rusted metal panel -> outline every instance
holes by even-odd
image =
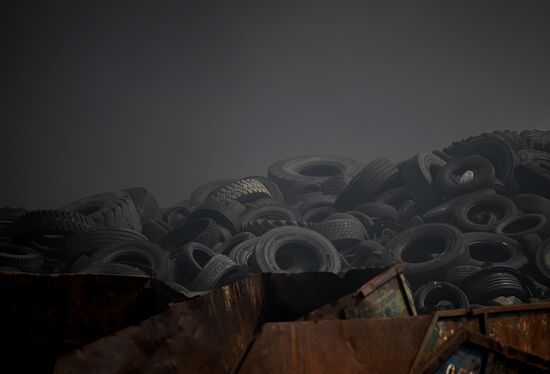
[[[335,302],[326,305],[312,312],[302,320],[350,319],[355,318],[387,317],[411,315],[417,315],[409,285],[403,275],[403,267],[398,264],[373,278],[354,292],[339,299]]]
[[[318,308],[353,292],[370,281],[385,273],[387,269],[376,268],[374,269],[353,270],[341,275],[330,273],[309,273],[287,274],[262,274],[268,298],[266,308],[269,314],[267,320],[272,322],[293,321],[309,313]]]
[[[512,373],[516,374],[525,373],[547,373],[550,369],[549,361],[535,355],[501,344],[495,340],[483,335],[462,330],[443,345],[421,370],[415,371],[415,373],[438,374],[446,374],[450,373],[457,374],[478,374],[482,373],[491,374]]]
[[[2,295],[0,303],[0,348],[3,358],[3,365],[8,367],[12,364],[21,372],[50,372],[58,355],[150,317],[169,308],[169,303],[185,299],[185,297],[162,283],[148,277],[95,274],[47,274],[9,273],[1,272],[0,277],[0,288]]]
[[[263,322],[292,320],[328,302],[333,298],[338,298],[354,290],[383,271],[379,268],[347,273],[344,277],[330,273],[272,274],[260,274],[238,281],[207,294],[173,306],[171,310],[149,319],[136,326],[125,329],[112,336],[101,339],[60,358],[56,366],[56,372],[62,373],[77,372],[105,372],[124,373],[137,371],[144,372],[227,372],[234,368],[252,340],[253,335]]]
[[[431,320],[429,316],[340,320],[304,321],[281,323],[268,323],[264,325],[238,370],[238,374],[259,373],[389,373],[406,373],[412,362],[422,338]]]
[[[464,310],[442,311],[432,314],[433,318],[420,347],[414,363],[411,369],[411,373],[417,373],[442,345],[452,338],[459,331],[465,329],[490,336],[499,342],[550,360],[550,333],[549,329],[550,319],[550,303],[535,303],[496,307],[478,308],[469,312]]]
[[[514,306],[516,310],[493,311],[492,313],[487,313],[487,319],[485,325],[484,333],[500,342],[524,351],[530,352],[546,359],[550,361],[550,303],[541,309],[519,308],[521,305]]]
[[[260,276],[256,276],[238,281],[200,297],[175,305],[169,310],[142,322],[138,325],[129,327],[114,335],[106,337],[61,357],[56,363],[55,373],[228,373],[234,367],[246,350],[260,322],[265,299],[265,295]]]

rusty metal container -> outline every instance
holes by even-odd
[[[2,272],[0,276],[0,288],[2,295],[0,302],[0,350],[4,367],[9,367],[12,363],[16,366],[14,372],[51,372],[57,356],[87,343],[141,321],[168,309],[170,303],[185,300],[185,296],[162,283],[148,277],[95,274],[48,274],[8,273]]]
[[[522,304],[507,306],[479,308],[471,311],[460,310],[442,311],[432,314],[432,320],[419,349],[418,354],[410,372],[418,372],[443,344],[449,340],[457,333],[463,329],[489,336],[500,343],[541,357],[550,361],[550,303],[544,303]]]
[[[233,283],[199,297],[173,305],[171,309],[112,335],[105,337],[61,357],[54,368],[56,373],[81,373],[114,372],[119,373],[142,372],[193,372],[226,373],[235,368],[249,347],[255,334],[263,323],[270,321],[284,321],[293,320],[329,302],[351,292],[383,272],[383,268],[348,272],[344,277],[330,273],[270,274],[259,274]]]
[[[343,373],[407,373],[414,359],[419,346],[431,321],[431,316],[418,316],[416,317],[372,318],[341,320],[302,321],[282,323],[268,323],[264,325],[247,354],[236,371],[240,374],[257,373],[302,373],[306,374]]]
[[[375,277],[351,294],[345,296],[312,312],[302,319],[307,320],[347,319],[358,318],[387,317],[410,315],[417,315],[412,294],[412,293],[403,273],[404,269],[401,265],[396,265]]]
[[[431,374],[463,373],[472,374],[497,374],[506,373],[510,374],[533,373],[546,373],[550,371],[550,361],[517,349],[505,346],[486,336],[462,330],[441,347],[438,351],[418,373]]]

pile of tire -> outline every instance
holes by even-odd
[[[0,209],[0,271],[101,273],[152,276],[184,291],[196,292],[207,291],[253,273],[329,272],[340,273],[353,269],[382,268],[401,263],[415,292],[415,300],[419,310],[427,313],[434,310],[529,302],[550,297],[550,131],[531,130],[522,132],[500,131],[478,135],[454,143],[443,149],[420,153],[398,163],[379,157],[364,163],[338,156],[322,155],[290,158],[271,164],[266,175],[209,181],[197,187],[187,199],[167,208],[160,207],[151,192],[139,187],[86,197],[53,210]]]

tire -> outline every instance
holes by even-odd
[[[222,254],[229,256],[234,247],[243,242],[256,238],[256,237],[253,233],[245,231],[235,235],[221,245],[217,251],[217,253]]]
[[[283,220],[291,222],[296,222],[297,218],[293,211],[289,209],[282,207],[278,207],[271,206],[248,210],[242,218],[242,230],[246,231],[248,227],[252,227],[258,219],[269,220]]]
[[[107,263],[103,264],[100,264],[88,267],[78,272],[80,273],[105,274],[125,275],[140,276],[150,276],[147,272],[140,269],[139,268],[124,264],[112,263]]]
[[[290,205],[294,205],[307,198],[310,196],[321,195],[322,193],[319,185],[311,183],[293,183],[285,192],[285,196],[286,200]]]
[[[498,226],[496,227],[495,232],[502,235],[519,240],[525,236],[531,234],[537,234],[544,238],[548,233],[549,224],[546,216],[542,214],[534,213],[525,214],[510,218],[504,221]]]
[[[341,269],[341,263],[340,256],[330,241],[317,232],[303,228],[297,227],[280,227],[269,231],[261,237],[255,247],[256,259],[259,268],[261,272],[283,273],[306,272],[305,271],[328,272],[338,273]]]
[[[413,200],[406,200],[398,207],[397,212],[397,221],[405,221],[411,218],[416,215],[418,215],[425,211],[425,209]]]
[[[25,245],[38,250],[47,256],[52,258],[61,259],[65,257],[65,250],[67,238],[78,232],[94,227],[95,223],[88,217],[72,211],[52,210],[38,210],[36,211],[30,211],[20,216],[14,223],[13,227],[14,241],[19,244]]]
[[[453,158],[452,156],[448,154],[443,151],[439,150],[433,150],[431,153],[440,158],[446,162],[448,162],[452,160]]]
[[[393,221],[385,220],[379,220],[374,222],[372,226],[368,229],[368,234],[371,239],[378,241],[385,245],[396,236],[405,230],[406,230],[406,227],[399,223]]]
[[[23,215],[26,211],[22,208],[13,208],[5,207],[0,209],[0,241],[9,242],[13,241],[13,225],[15,221],[19,216]]]
[[[470,265],[459,265],[449,270],[445,278],[445,281],[453,284],[459,287],[464,279],[481,270],[482,268],[478,266]]]
[[[462,281],[461,287],[468,297],[470,303],[481,304],[486,304],[491,300],[501,296],[507,297],[514,296],[525,302],[528,302],[528,295],[521,282],[521,275],[517,270],[507,267],[499,266],[496,266],[483,269]]]
[[[269,231],[275,228],[281,227],[292,226],[298,226],[299,222],[295,221],[280,220],[274,219],[276,220],[270,219],[257,219],[254,221],[248,221],[243,225],[242,230],[250,232],[258,236],[260,236]]]
[[[529,261],[522,252],[521,244],[517,241],[511,238],[498,234],[483,232],[473,232],[464,234],[467,250],[470,258],[469,262],[472,266],[483,267],[487,262],[499,266],[507,266],[515,269],[519,269],[525,266]]]
[[[362,212],[366,214],[370,217],[376,220],[377,218],[393,221],[397,221],[398,214],[396,209],[392,206],[387,204],[382,203],[372,202],[373,203],[368,203],[357,206],[355,210]]]
[[[371,161],[364,167],[359,172],[349,183],[343,191],[337,198],[334,204],[336,208],[341,211],[351,210],[353,207],[369,201],[378,195],[399,177],[399,171],[393,163],[384,157],[378,157]]]
[[[490,161],[493,164],[497,178],[504,183],[504,185],[511,189],[515,189],[516,187],[514,176],[515,169],[519,164],[519,158],[517,152],[513,147],[510,142],[503,138],[491,136],[487,137],[483,137],[472,142],[455,156],[460,157],[470,155],[478,155],[483,157]]]
[[[538,274],[539,279],[548,287],[550,287],[550,238],[542,242],[538,247],[536,254],[536,260],[535,264]]]
[[[327,220],[312,225],[311,228],[322,235],[330,241],[337,249],[341,249],[355,245],[367,239],[367,233],[364,227],[359,220],[352,216],[344,218],[331,218],[334,216],[330,216]]]
[[[311,156],[300,156],[282,160],[271,165],[268,169],[268,177],[273,180],[285,191],[294,183],[310,183],[319,186],[327,180],[336,175],[353,175],[357,173],[360,167],[360,163],[356,161],[340,156],[326,155],[315,155]]]
[[[368,237],[370,228],[374,225],[374,221],[367,215],[362,212],[356,211],[348,211],[347,214],[354,217],[359,220],[365,229]]]
[[[441,204],[430,209],[422,214],[422,218],[427,222],[453,223],[454,219],[454,212],[457,206],[459,206],[460,202],[466,198],[479,195],[488,194],[495,194],[495,191],[492,189],[484,189],[478,191],[459,196],[452,199],[446,201]]]
[[[550,216],[550,199],[534,194],[527,194],[520,194],[512,196],[511,198],[514,202],[519,210],[525,213],[540,213],[545,215]]]
[[[248,179],[241,179],[226,185],[216,190],[207,197],[206,202],[220,202],[237,201],[241,203],[252,202],[255,200],[262,198],[272,198],[271,194],[265,185],[257,179],[250,178]]]
[[[336,212],[336,208],[329,206],[325,206],[323,207],[313,208],[309,210],[303,214],[303,221],[310,223],[319,223],[325,220],[330,216]]]
[[[216,254],[214,251],[202,244],[194,242],[186,244],[177,250],[175,257],[175,278],[178,283],[187,287],[191,284],[198,274],[204,267]]]
[[[511,200],[503,196],[494,194],[479,194],[462,199],[454,213],[456,225],[464,232],[491,232],[495,230],[497,226],[508,219],[517,215],[517,208]],[[498,213],[497,219],[491,221],[488,217],[481,221],[475,218],[476,216],[485,215],[489,213]]]
[[[160,211],[158,203],[154,196],[146,189],[142,187],[133,187],[123,190],[130,195],[142,224],[147,221],[154,219],[158,216]]]
[[[9,267],[16,268],[24,272],[37,273],[41,271],[44,260],[43,256],[38,252],[29,248],[19,246],[9,243],[0,242],[0,267]]]
[[[196,292],[213,290],[227,283],[227,279],[230,277],[235,278],[236,273],[243,276],[247,276],[245,271],[229,258],[223,255],[216,255],[204,266],[190,286],[190,290]]]
[[[251,239],[244,241],[236,245],[230,252],[229,257],[238,265],[247,268],[251,272],[256,273],[260,272],[255,256],[255,247],[260,239],[259,236]]]
[[[157,242],[160,245],[167,251],[172,252],[181,246],[190,242],[197,242],[205,245],[211,249],[217,242],[222,241],[222,234],[217,224],[211,219],[198,219],[181,226],[169,232]]]
[[[156,219],[154,220],[150,220],[146,222],[142,225],[142,234],[146,236],[150,242],[156,242],[170,231],[170,227],[162,221]]]
[[[354,253],[351,260],[350,267],[352,269],[379,268],[386,268],[392,265],[393,263],[391,259],[387,254],[382,244],[373,240],[367,240],[358,244],[354,249]]]
[[[166,252],[159,246],[152,243],[138,240],[131,240],[109,247],[100,249],[93,254],[90,261],[91,267],[114,263],[126,265],[137,268],[159,280],[167,282],[173,279],[172,265]]]
[[[66,261],[65,265],[67,270],[71,270],[72,265],[76,262],[79,257],[84,256],[91,256],[100,249],[107,248],[129,241],[133,241],[148,242],[147,237],[140,233],[129,229],[119,229],[103,227],[99,227],[82,231],[72,236],[68,239],[66,244],[67,252]]]
[[[343,192],[345,188],[349,183],[352,180],[353,176],[346,174],[339,174],[341,175],[336,175],[328,179],[321,184],[320,188],[322,193],[326,195],[338,195]]]
[[[171,228],[176,228],[183,225],[187,222],[188,216],[191,214],[191,210],[187,207],[177,206],[176,206],[162,210],[162,220]]]
[[[396,208],[398,208],[404,201],[411,200],[411,196],[409,192],[408,188],[403,186],[404,187],[400,187],[388,190],[385,192],[379,195],[374,198],[374,202],[382,203],[390,205]]]
[[[534,130],[525,130],[520,133],[520,137],[524,140],[528,148],[541,151],[548,152],[550,153],[550,131]]]
[[[189,198],[190,206],[196,207],[200,205],[206,201],[207,197],[211,194],[216,190],[224,186],[235,182],[237,179],[217,179],[215,180],[209,181],[199,186],[193,190]]]
[[[518,166],[515,172],[515,176],[518,182],[522,187],[524,192],[536,193],[546,197],[550,197],[550,192],[547,191],[550,189],[550,153],[531,150],[523,150],[519,152],[519,156],[521,159],[521,165]]]
[[[284,195],[277,183],[271,179],[263,176],[250,176],[243,179],[254,179],[259,181],[266,187],[270,194],[272,200],[279,204],[284,204],[285,200]],[[252,201],[256,204],[258,202]]]
[[[456,158],[450,161],[437,172],[435,180],[435,186],[446,196],[453,197],[481,189],[490,186],[494,181],[496,177],[494,168],[491,162],[480,156],[474,155]],[[469,181],[463,183],[459,182],[458,175],[462,175],[466,170],[473,171],[473,178]]]
[[[97,226],[116,228],[129,229],[137,231],[141,231],[141,220],[131,197],[126,191],[119,191],[117,192],[96,194],[70,203],[60,208],[62,210],[70,210],[86,216],[93,220]]]
[[[469,302],[465,293],[458,287],[450,283],[443,281],[433,281],[421,286],[414,294],[415,305],[419,314],[428,314],[434,311],[448,309],[469,309]]]
[[[434,184],[434,177],[439,170],[446,165],[445,161],[431,153],[427,152],[420,152],[404,164],[401,170],[402,177],[405,184],[409,189],[411,195],[416,202],[425,210],[439,204],[443,201],[443,197]]]
[[[232,234],[239,233],[241,226],[241,218],[246,209],[242,204],[237,201],[226,201],[224,202],[209,202],[202,204],[190,213],[187,220],[191,221],[204,218],[210,218],[220,225],[228,229]]]
[[[332,207],[337,196],[331,195],[315,194],[306,197],[297,202],[295,206],[299,213],[303,214],[309,210],[312,209],[327,206]]]
[[[420,284],[424,283],[430,280],[443,280],[447,271],[455,266],[460,265],[467,259],[464,236],[456,227],[444,224],[427,224],[408,229],[395,236],[387,243],[386,248],[391,258],[396,262],[404,264],[405,268],[405,272],[411,280]]]

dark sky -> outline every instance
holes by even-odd
[[[186,198],[195,186],[212,178],[265,174],[270,163],[290,156],[320,153],[340,154],[364,161],[381,154],[397,161],[420,151],[441,147],[453,140],[494,129],[550,129],[550,1],[310,1],[138,1],[42,1],[1,3],[2,50],[1,103],[2,112],[0,205],[52,208],[86,195],[138,185],[151,189],[164,207]]]

